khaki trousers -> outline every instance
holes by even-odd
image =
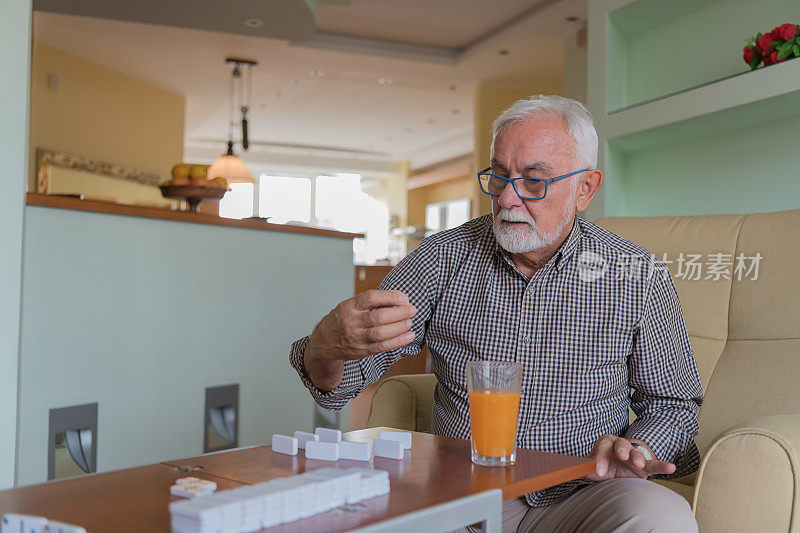
[[[605,481],[580,489],[560,502],[547,507],[530,507],[523,497],[504,502],[502,533],[604,533],[662,532],[677,533],[698,531],[698,527],[688,502],[676,493],[651,481],[633,478],[619,478]],[[480,531],[475,525],[461,531],[470,532]]]

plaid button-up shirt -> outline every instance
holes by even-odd
[[[433,434],[462,438],[470,437],[466,363],[472,360],[516,361],[524,365],[517,440],[519,447],[579,456],[587,455],[600,435],[611,434],[640,439],[648,444],[660,459],[677,464],[676,477],[696,470],[700,458],[694,443],[702,389],[676,291],[665,266],[646,250],[585,220],[576,217],[571,234],[552,259],[528,280],[495,241],[491,215],[487,215],[427,238],[389,273],[379,288],[405,292],[419,313],[412,319],[416,339],[406,347],[345,363],[343,379],[336,389],[324,393],[312,385],[302,363],[307,336],[291,346],[290,361],[319,405],[338,410],[378,378],[399,358],[418,353],[425,342],[430,349],[432,370],[437,378],[431,427]],[[588,481],[579,480],[527,495],[528,502],[535,507],[554,503]],[[629,406],[638,417],[629,425]]]

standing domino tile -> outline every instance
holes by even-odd
[[[337,461],[340,457],[339,443],[331,442],[321,442],[307,441],[306,446],[305,455],[307,459],[313,459],[331,461]]]
[[[412,435],[410,432],[388,431],[381,431],[378,438],[385,440],[392,440],[401,442],[405,450],[411,449],[412,443]]]
[[[73,525],[60,522],[49,521],[47,525],[47,531],[50,533],[86,533],[86,529],[80,526]]]
[[[356,503],[364,499],[363,492],[361,485],[362,473],[348,470],[344,470],[333,467],[325,467],[318,469],[312,470],[303,475],[310,477],[327,478],[336,480],[338,486],[336,490],[339,493],[344,494],[345,498],[345,503],[350,504]]]
[[[371,454],[371,447],[369,442],[360,442],[342,441],[339,445],[339,459],[345,459],[363,461],[369,461]]]
[[[398,441],[392,440],[377,439],[373,441],[373,451],[375,456],[378,457],[401,460],[404,456],[404,449],[402,443]]]
[[[389,479],[387,471],[360,467],[347,469],[346,472],[351,473],[357,473],[360,477],[361,499],[368,499],[377,496],[389,493],[390,489]]]
[[[340,430],[317,427],[315,433],[319,438],[319,442],[330,442],[337,443],[341,442],[342,438],[342,434]]]
[[[44,533],[48,522],[46,518],[42,517],[9,513],[3,515],[0,528],[0,532],[5,533],[17,533],[21,532],[28,533]]]
[[[298,439],[283,435],[275,434],[272,438],[272,449],[274,452],[291,455],[298,455]]]
[[[301,431],[295,431],[294,436],[298,441],[298,445],[299,449],[305,449],[306,446],[306,442],[311,441],[315,441],[315,442],[320,440],[318,435],[314,433],[305,432]]]

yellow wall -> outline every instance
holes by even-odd
[[[31,89],[30,149],[30,190],[35,191],[36,149],[40,147],[49,150],[69,153],[158,173],[167,178],[173,165],[182,161],[185,101],[183,96],[145,83],[40,42],[34,42]],[[58,88],[48,88],[48,78],[52,75],[58,78]]]
[[[408,225],[419,227],[425,227],[425,208],[428,204],[464,198],[469,198],[473,206],[475,202],[474,191],[474,180],[470,175],[465,177],[414,189],[408,191],[408,199],[407,203],[408,213]],[[419,240],[409,239],[408,246],[408,251],[413,250],[419,244]]]
[[[425,226],[425,208],[428,204],[464,198],[469,198],[472,202],[473,181],[469,175],[461,179],[457,179],[424,187],[413,189],[408,191],[408,224],[419,227]]]
[[[535,94],[543,93],[550,94],[559,93],[561,88],[554,86],[546,86],[528,89],[499,87],[488,85],[479,85],[476,91],[475,100],[475,127],[474,131],[475,141],[475,172],[489,166],[489,154],[492,138],[492,124],[499,114],[518,99],[525,98]],[[491,198],[477,191],[476,196],[479,200],[472,205],[472,216],[474,217],[491,212]],[[473,186],[477,189],[477,180]]]
[[[397,217],[397,225],[400,227],[407,225],[407,197],[406,193],[407,189],[407,182],[409,170],[409,164],[407,160],[401,163],[399,171],[395,174],[382,180],[382,194],[376,197],[386,201],[390,214]]]

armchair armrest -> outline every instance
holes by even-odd
[[[800,531],[800,414],[761,417],[727,430],[714,441],[702,461],[695,484],[694,509],[701,531]]]

